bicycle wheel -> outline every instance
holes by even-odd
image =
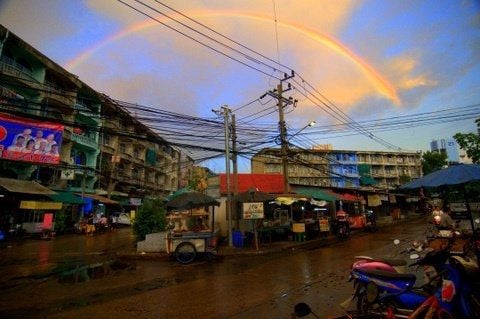
[[[196,255],[196,249],[192,243],[188,242],[182,242],[176,247],[175,252],[175,257],[178,262],[183,264],[187,264],[191,262],[195,259]]]

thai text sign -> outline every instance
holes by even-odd
[[[245,202],[247,203],[243,203],[243,218],[246,219],[263,219],[264,217],[264,207],[263,202]]]
[[[306,228],[304,223],[293,223],[292,227],[292,231],[295,233],[305,233]]]
[[[60,162],[60,149],[64,127],[63,125],[43,122],[39,122],[20,118],[15,118],[0,114],[0,158],[11,160],[40,163],[57,164]]]

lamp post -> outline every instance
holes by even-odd
[[[301,132],[307,128],[315,125],[316,123],[316,121],[312,121],[306,125],[294,134],[288,138],[287,142],[289,142],[292,138],[296,136]]]
[[[312,121],[306,125],[301,129],[292,135],[288,139],[284,138],[282,138],[282,169],[284,177],[284,188],[287,193],[288,191],[289,180],[288,173],[288,155],[289,145],[288,145],[290,140],[301,132],[308,127],[310,127],[316,124],[316,121]],[[286,132],[281,136],[281,137],[285,136]]]

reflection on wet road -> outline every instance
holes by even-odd
[[[425,222],[416,221],[389,227],[374,234],[365,233],[357,234],[349,240],[331,246],[305,250],[301,249],[266,255],[225,257],[219,256],[213,261],[201,260],[191,265],[181,265],[169,259],[147,260],[122,260],[122,267],[115,268],[113,263],[103,268],[105,275],[89,281],[73,280],[59,281],[58,275],[15,287],[3,287],[0,302],[1,313],[11,318],[36,318],[40,317],[57,318],[128,318],[132,316],[142,318],[289,318],[295,304],[301,301],[306,302],[322,317],[342,314],[339,304],[350,296],[352,289],[351,284],[347,282],[350,267],[354,255],[366,254],[375,256],[394,257],[403,247],[393,245],[393,239],[397,238],[406,243],[424,237]],[[31,260],[40,271],[62,264],[62,259],[81,260],[83,265],[99,263],[112,261],[111,256],[104,253],[106,247],[118,247],[131,244],[128,234],[117,240],[110,234],[96,236],[90,243],[88,238],[72,237],[69,249],[46,245],[40,253],[43,243],[36,242],[37,251],[24,247],[26,255],[21,258],[9,258],[21,268]],[[6,278],[2,271],[13,268],[1,263],[2,279]],[[0,253],[9,255],[6,248]],[[12,282],[8,279],[1,282]]]

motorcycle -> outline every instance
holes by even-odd
[[[370,231],[374,232],[378,230],[376,220],[376,215],[374,211],[372,210],[366,210],[365,215],[365,220],[366,222],[365,229]]]
[[[415,287],[416,279],[415,274],[402,274],[379,270],[352,270],[352,276],[355,289],[354,298],[357,298],[357,311],[362,315],[377,315],[381,314],[386,316],[395,314],[398,318],[420,313],[426,309],[430,308],[453,317],[452,313],[465,318],[478,318],[480,314],[480,306],[478,298],[472,292],[471,286],[461,265],[469,263],[468,258],[460,255],[453,256],[447,249],[429,251],[423,258],[421,258],[410,266],[433,266],[434,272],[425,284],[419,287]],[[419,257],[412,254],[411,258]]]
[[[335,218],[332,222],[332,227],[337,236],[338,240],[344,240],[348,238],[350,234],[350,229],[348,220],[344,219]]]
[[[355,256],[354,258],[355,260],[351,267],[352,270],[379,270],[391,272],[396,273],[405,273],[407,266],[407,261],[404,259],[398,259],[376,258],[368,256]],[[399,252],[400,254],[407,253],[414,251],[419,252],[423,251],[425,246],[428,243],[419,241],[413,241],[412,246]],[[396,245],[400,245],[400,241],[396,239],[392,242]]]

